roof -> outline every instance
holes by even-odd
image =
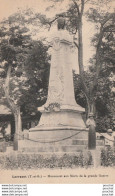
[[[100,136],[101,138],[101,136],[105,137],[109,134],[107,132],[103,133],[96,132],[96,137]],[[115,131],[112,131],[112,136],[115,137]]]
[[[12,114],[10,109],[6,106],[4,105],[0,105],[0,115],[5,115]]]

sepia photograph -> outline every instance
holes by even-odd
[[[0,0],[0,177],[0,183],[84,183],[115,183],[115,79],[115,4],[113,0]]]

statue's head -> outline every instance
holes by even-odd
[[[65,27],[65,20],[64,16],[60,15],[58,19],[57,20],[57,24],[58,30],[66,28]]]

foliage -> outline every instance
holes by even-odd
[[[9,17],[9,19],[0,23],[2,23],[3,35],[5,35],[1,37],[1,46],[0,50],[1,62],[1,66],[4,70],[5,74],[4,76],[5,78],[5,82],[8,81],[7,88],[8,90],[10,87],[10,91],[8,91],[9,96],[10,98],[10,102],[12,101],[15,105],[19,105],[21,94],[21,90],[28,90],[28,87],[26,83],[27,78],[24,72],[24,64],[25,60],[27,57],[27,53],[29,48],[27,47],[26,46],[27,41],[31,39],[28,38],[30,37],[25,35],[25,29],[21,28],[21,27],[14,23],[15,22],[13,18]],[[11,67],[11,71],[8,71],[10,67]]]
[[[28,78],[27,83],[30,87],[29,91],[23,94],[21,100],[23,100],[22,110],[24,113],[24,114],[28,113],[36,112],[38,106],[41,106],[46,100],[48,88],[49,74],[49,67],[50,69],[49,63],[50,57],[47,52],[48,51],[48,47],[44,45],[41,41],[35,41],[34,43],[33,41],[33,46],[31,50],[30,54],[27,59],[25,63],[25,70],[27,77]]]
[[[95,101],[96,109],[97,112],[96,115],[97,129],[101,131],[105,131],[109,128],[115,129],[114,128],[114,117],[115,109],[114,93],[115,95],[114,88],[115,84],[114,77],[114,72],[115,74],[114,67],[115,60],[114,55],[114,44],[113,44],[115,40],[114,33],[115,24],[114,23],[114,17],[112,17],[111,20],[107,21],[107,22],[104,28],[103,38],[101,43],[100,52],[100,57],[99,55],[101,65],[98,77],[96,91],[96,97]],[[109,13],[106,12],[105,14],[101,14],[96,10],[93,9],[89,10],[90,14],[88,12],[88,18],[97,24],[96,25],[97,29],[99,29],[99,25],[103,23]],[[96,56],[94,56],[90,61],[90,66],[89,68],[90,72],[95,74],[96,70]],[[96,49],[97,47],[97,42],[99,35],[100,34],[95,34],[92,40],[93,45]]]
[[[82,94],[85,100],[82,99],[86,106],[86,108],[89,103],[89,110],[93,104],[94,109],[90,112],[94,113],[98,131],[105,131],[109,128],[114,128],[114,123],[115,119],[114,115],[115,111],[114,90],[114,85],[115,85],[113,76],[114,74],[114,65],[115,61],[114,54],[114,47],[115,35],[114,37],[115,21],[114,23],[115,14],[106,9],[104,10],[99,7],[98,3],[91,2],[92,7],[90,9],[90,6],[88,10],[85,14],[85,18],[86,16],[91,23],[92,21],[95,26],[95,30],[96,32],[94,36],[93,35],[92,40],[91,42],[94,47],[95,51],[95,55],[90,59],[90,62],[89,71],[85,72],[83,66],[79,58],[80,67],[83,68],[80,73],[81,79],[81,84],[80,82],[81,90],[77,90],[77,93],[80,93],[80,97]],[[79,13],[79,8],[77,3],[76,9]],[[78,52],[80,51],[79,47],[82,47],[81,46],[77,44],[78,48]],[[78,42],[82,45],[83,43],[81,38],[81,42]],[[102,1],[98,2],[103,5]],[[77,2],[74,1],[75,6]],[[81,56],[82,54],[82,48],[81,50]],[[79,101],[79,95],[77,95]],[[84,92],[85,96],[84,94],[80,92]],[[78,28],[79,30],[79,26],[78,24]],[[82,85],[84,82],[84,86]]]
[[[32,11],[29,9],[23,12],[25,13],[18,12],[7,19],[1,22],[1,44],[0,57],[1,61],[0,74],[1,78],[5,79],[7,77],[8,67],[11,66],[10,82],[9,85],[10,89],[9,93],[10,99],[14,104],[21,107],[22,112],[28,113],[36,112],[37,106],[42,104],[46,99],[48,82],[49,66],[49,57],[47,52],[48,48],[40,41],[35,41],[32,39],[32,35],[28,27],[34,17],[36,18]],[[35,26],[35,20],[33,20],[33,26]]]
[[[13,155],[12,156],[4,155],[0,157],[0,168],[3,169],[11,170],[18,169],[27,169],[25,170],[31,169],[48,168],[52,169],[59,168],[59,169],[66,168],[75,168],[82,167],[86,168],[91,167],[93,163],[92,162],[92,157],[90,153],[87,154],[87,157],[84,157],[82,153],[78,154],[80,155],[71,155],[65,154],[61,156],[51,155],[53,156],[48,157],[44,155],[34,154],[19,154],[19,152],[17,156]]]
[[[76,74],[74,70],[73,72],[73,77],[74,85],[75,99],[78,104],[83,107],[86,108],[86,99],[85,94],[84,94],[81,80],[80,75]]]
[[[109,75],[109,77],[106,77],[101,75],[98,79],[97,87],[97,91],[95,91],[95,105],[96,109],[95,114],[95,118],[98,132],[99,131],[105,131],[110,128],[114,130],[114,118],[115,108],[114,95],[114,91],[112,91],[113,87],[113,75]],[[78,104],[86,108],[86,114],[87,112],[87,104],[86,97],[84,93],[80,76],[74,73],[73,74],[74,81],[75,97],[75,98]],[[88,87],[92,84],[94,75],[95,74],[90,71],[84,72],[84,80]]]
[[[96,120],[97,122],[97,129],[101,131],[104,130],[106,130],[110,128],[114,130],[114,124],[115,116],[114,118],[115,109],[114,92],[112,90],[112,86],[113,86],[111,82],[109,77],[101,77],[98,79],[98,83],[96,95],[96,101],[95,101],[97,112]]]
[[[108,166],[112,167],[115,166],[115,154],[114,149],[113,149],[110,147],[107,148],[102,150],[101,155],[101,165],[105,167],[110,167]]]

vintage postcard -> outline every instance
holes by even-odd
[[[102,183],[115,184],[115,102],[114,100],[115,90],[114,66],[115,62],[114,53],[115,31],[115,5],[113,0],[20,0],[0,0],[0,177],[0,183],[38,184],[39,183],[58,183],[75,184]]]

